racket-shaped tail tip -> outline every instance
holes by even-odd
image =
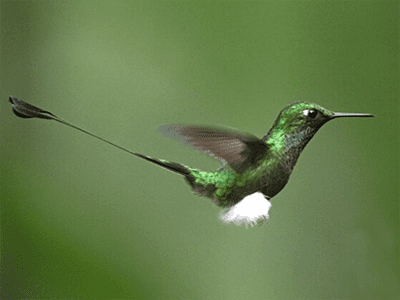
[[[50,112],[43,110],[24,101],[14,96],[9,96],[9,101],[12,105],[12,110],[15,115],[22,118],[31,118],[52,119],[56,119],[56,116],[54,115]]]

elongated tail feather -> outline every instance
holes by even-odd
[[[151,158],[151,157],[138,153],[134,153],[134,155],[153,163],[161,167],[178,174],[185,176],[185,178],[192,188],[194,188],[194,185],[195,179],[188,167],[178,163],[170,162],[166,161],[162,159]]]
[[[201,172],[198,170],[190,168],[181,164],[167,161],[160,159],[153,158],[137,153],[132,153],[135,155],[168,170],[183,176],[187,182],[191,186],[193,193],[198,195],[208,197],[212,197],[213,192],[216,190],[215,181],[213,184],[204,181],[204,178],[199,174],[203,173],[206,174],[206,172]]]

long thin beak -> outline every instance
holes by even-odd
[[[357,113],[346,113],[334,112],[333,116],[331,116],[331,119],[342,117],[373,117],[375,116],[371,114]]]

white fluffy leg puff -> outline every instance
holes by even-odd
[[[224,223],[234,224],[238,226],[244,225],[247,229],[248,226],[260,225],[268,223],[269,216],[268,212],[272,205],[264,196],[261,192],[257,192],[247,196],[235,205],[229,208],[222,210],[219,217]]]

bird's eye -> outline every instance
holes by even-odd
[[[312,118],[310,119],[315,119],[318,114],[318,111],[313,109],[311,109],[303,111],[303,114],[306,116]]]

